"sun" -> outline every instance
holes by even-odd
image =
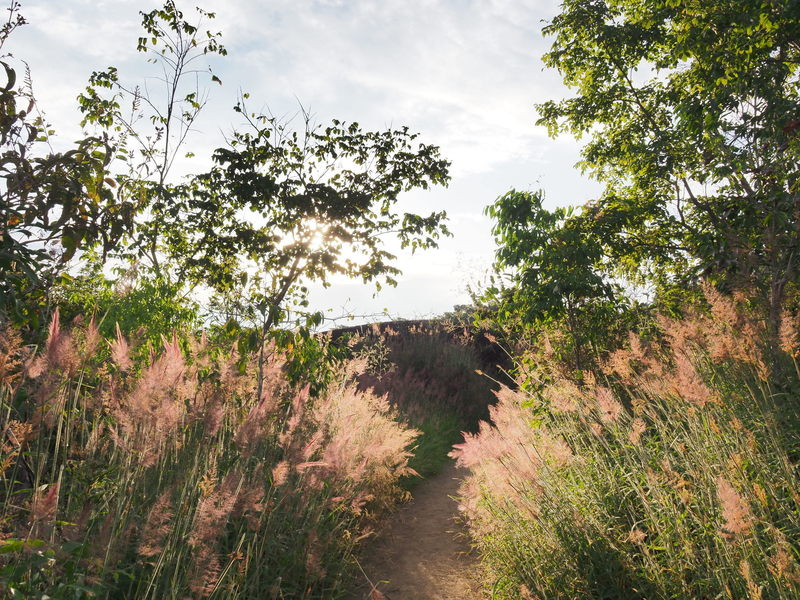
[[[321,250],[331,241],[327,236],[330,229],[330,223],[319,221],[314,218],[308,218],[304,220],[304,230],[308,231],[310,235],[308,239],[308,249],[313,252]]]

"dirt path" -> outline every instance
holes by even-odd
[[[440,475],[420,484],[414,493],[414,499],[391,516],[383,526],[381,532],[365,549],[362,567],[371,581],[375,583],[388,600],[479,600],[484,597],[481,593],[477,579],[477,566],[461,527],[455,520],[458,505],[450,498],[458,492],[460,471],[452,464],[448,464]],[[350,600],[364,600],[370,592],[370,586],[365,581]]]

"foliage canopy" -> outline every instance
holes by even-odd
[[[800,51],[800,5],[796,2],[749,1],[703,2],[692,0],[566,0],[559,15],[543,31],[555,39],[544,61],[563,75],[564,82],[577,93],[574,97],[539,105],[540,120],[554,136],[564,131],[586,139],[581,166],[608,185],[600,198],[586,208],[585,221],[593,226],[608,258],[630,275],[654,279],[667,286],[708,277],[724,285],[754,283],[768,296],[774,314],[785,295],[786,286],[797,281],[796,259],[800,246],[800,192],[798,182]]]

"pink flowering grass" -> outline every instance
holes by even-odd
[[[100,597],[149,598],[329,598],[343,589],[356,544],[377,513],[404,494],[396,483],[409,472],[410,447],[418,434],[400,423],[385,399],[343,384],[314,399],[306,388],[294,389],[282,375],[282,357],[273,355],[267,367],[265,393],[256,399],[256,377],[246,358],[206,340],[171,337],[147,360],[119,330],[112,340],[101,340],[94,320],[67,328],[55,314],[45,346],[32,355],[11,329],[0,332],[0,397],[3,428],[0,539],[0,568],[14,576],[0,583],[0,596],[12,587],[24,597],[79,597],[88,592]]]
[[[432,322],[426,325],[415,325],[400,333],[390,328],[376,332],[359,341],[367,364],[357,374],[360,389],[372,389],[379,395],[387,394],[391,404],[408,416],[422,420],[433,414],[445,412],[456,415],[464,428],[474,429],[479,420],[487,418],[487,406],[494,401],[491,390],[496,385],[483,375],[483,371],[496,371],[495,364],[488,363],[469,330],[462,328],[448,329],[444,323]]]
[[[360,390],[366,390],[385,398],[403,419],[420,432],[410,463],[419,476],[404,479],[404,487],[411,489],[424,478],[437,474],[448,460],[447,455],[453,444],[462,439],[462,431],[475,431],[481,419],[488,419],[488,406],[496,400],[491,390],[498,388],[493,379],[484,375],[485,371],[500,376],[492,356],[485,356],[482,350],[495,344],[468,328],[432,321],[403,327],[373,327],[370,334],[350,341],[357,350],[357,359],[351,362],[349,369]]]
[[[800,377],[792,370],[793,334],[787,326],[781,341],[787,354],[770,352],[762,324],[749,318],[742,304],[720,296],[711,296],[711,314],[693,314],[683,320],[661,320],[662,340],[631,337],[628,347],[609,357],[602,373],[584,373],[579,382],[562,377],[559,368],[539,363],[545,387],[535,394],[503,389],[487,423],[454,450],[454,457],[471,471],[461,490],[461,510],[482,555],[496,598],[518,599],[523,588],[531,598],[796,598],[800,593],[800,478],[796,469],[800,422],[796,408]]]

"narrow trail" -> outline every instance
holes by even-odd
[[[477,564],[464,537],[465,533],[455,518],[457,514],[457,504],[451,497],[457,494],[461,472],[450,462],[440,474],[420,484],[414,493],[413,500],[388,518],[378,535],[365,549],[362,567],[369,578],[388,600],[479,600],[483,598],[477,576]],[[366,580],[351,596],[350,600],[364,600],[371,592]]]

